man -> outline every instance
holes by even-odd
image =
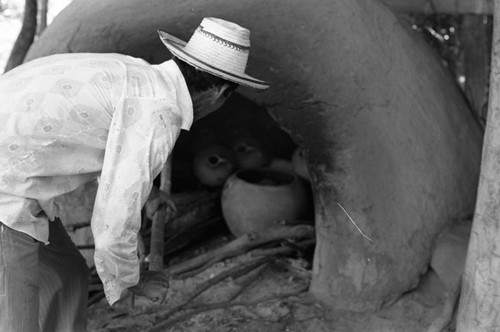
[[[64,208],[57,198],[100,178],[91,221],[95,244],[95,265],[103,283],[108,303],[113,304],[128,292],[162,300],[165,296],[167,281],[162,272],[139,272],[137,253],[137,234],[141,225],[140,212],[152,189],[152,182],[161,170],[181,130],[188,130],[192,122],[214,111],[222,105],[238,84],[265,90],[270,84],[246,75],[245,70],[250,46],[248,30],[230,22],[214,18],[205,18],[187,43],[161,31],[160,38],[175,58],[159,65],[151,65],[139,59],[117,54],[64,54],[38,59],[18,67],[0,77],[0,330],[25,332],[36,331],[85,331],[88,270],[83,259],[69,238],[57,217]]]

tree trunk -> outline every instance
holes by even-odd
[[[23,22],[21,30],[15,42],[5,68],[5,72],[6,72],[22,63],[30,47],[33,42],[36,32],[37,22],[37,0],[25,0],[25,6]]]
[[[40,23],[38,29],[38,33],[36,34],[40,35],[45,29],[47,25],[48,4],[48,0],[40,0]]]
[[[419,35],[404,26],[388,8],[375,0],[289,0],[285,1],[243,0],[230,4],[225,0],[151,0],[146,3],[138,0],[75,0],[47,29],[30,51],[28,58],[71,51],[117,52],[143,58],[155,64],[171,57],[158,39],[156,29],[163,29],[186,41],[205,16],[224,17],[251,29],[252,49],[247,72],[275,83],[266,93],[243,88],[239,91],[255,102],[267,106],[267,111],[307,150],[315,204],[317,239],[311,292],[333,308],[357,310],[375,309],[415,286],[428,263],[432,241],[448,222],[472,214],[476,191],[482,134],[453,78]],[[360,234],[358,227],[370,240]]]
[[[500,274],[500,223],[499,219],[500,199],[500,180],[499,176],[500,166],[500,112],[500,61],[500,7],[496,5],[493,24],[493,46],[489,106],[486,127],[477,203],[474,218],[463,280],[462,293],[459,307],[457,332],[482,331],[497,331],[500,326],[500,290],[498,286]]]
[[[454,15],[461,14],[487,14],[491,15],[493,12],[493,0],[382,0],[384,3],[396,12],[407,13],[438,14],[450,14]]]
[[[491,26],[488,22],[492,19],[482,15],[463,15],[462,22],[460,28],[460,33],[464,56],[465,78],[466,76],[465,87],[465,92],[472,109],[476,114],[482,125],[484,127],[487,115],[488,97],[491,50]]]

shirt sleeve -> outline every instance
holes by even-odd
[[[97,271],[103,283],[107,300],[111,305],[119,299],[123,290],[137,284],[140,272],[137,251],[137,234],[141,225],[141,210],[151,190],[154,178],[159,174],[180,132],[181,118],[175,105],[163,100],[140,98],[126,98],[120,102],[114,113],[108,136],[105,155],[91,223],[95,242],[95,263]]]

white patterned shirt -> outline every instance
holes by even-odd
[[[18,231],[23,232],[44,243],[48,243],[48,222],[58,216],[63,206],[59,206],[57,197],[70,192],[99,177],[99,184],[91,222],[96,249],[95,264],[104,286],[108,302],[112,304],[118,300],[123,290],[137,284],[139,276],[139,265],[137,255],[137,233],[141,224],[141,209],[148,197],[154,179],[160,172],[182,128],[188,131],[193,121],[192,103],[186,83],[176,64],[171,60],[155,66],[140,59],[118,54],[63,54],[45,57],[24,64],[0,76],[0,221]]]

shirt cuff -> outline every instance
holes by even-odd
[[[121,271],[122,273],[117,272],[117,264],[121,264],[115,262],[106,264],[106,262],[102,257],[103,253],[99,251],[96,251],[94,258],[96,269],[102,281],[106,299],[110,305],[112,305],[121,299],[123,292],[130,287],[134,286],[138,283],[140,276],[139,265],[135,263],[131,264],[131,269],[127,269],[125,262],[120,262],[125,269]],[[114,271],[114,274],[110,274],[109,271]]]
[[[108,281],[104,283],[104,290],[106,298],[106,299],[110,305],[112,305],[118,301],[121,297],[121,295],[124,290],[123,288],[119,287],[112,281]]]

